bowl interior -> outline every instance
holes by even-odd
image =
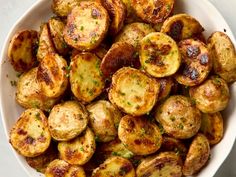
[[[38,30],[41,23],[46,21],[52,16],[51,7],[51,1],[45,0],[41,0],[34,5],[18,20],[9,33],[4,44],[3,49],[1,55],[2,60],[0,70],[0,86],[1,84],[0,93],[0,105],[2,119],[4,126],[7,138],[9,138],[9,132],[11,128],[23,110],[15,101],[15,90],[16,88],[11,85],[11,81],[17,81],[17,73],[14,71],[7,58],[7,51],[10,39],[17,31],[25,29],[33,29]],[[231,93],[231,98],[228,108],[223,112],[223,116],[225,121],[224,129],[225,127],[224,137],[221,142],[212,148],[211,154],[211,158],[208,164],[197,176],[206,177],[210,177],[214,175],[216,171],[220,166],[223,162],[229,153],[233,145],[236,135],[236,130],[233,125],[236,125],[236,110],[233,108],[236,104],[236,86],[235,84],[230,87]],[[225,31],[230,37],[234,44],[236,44],[235,40],[231,31],[229,27],[223,18],[210,2],[206,0],[197,1],[195,0],[177,0],[176,3],[175,13],[187,13],[199,20],[202,25],[205,29],[204,33],[207,38],[212,32],[217,31]],[[18,160],[29,176],[34,177],[43,176],[28,166],[23,157],[17,154],[12,147],[13,152]]]

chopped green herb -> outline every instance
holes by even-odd
[[[22,74],[23,73],[17,73],[16,76],[17,77],[19,78]]]
[[[80,151],[84,152],[84,148],[82,147],[80,147]]]
[[[36,119],[40,120],[40,113],[38,111],[35,115]]]
[[[84,30],[84,26],[81,26],[80,29],[82,32]]]
[[[173,116],[171,116],[170,119],[172,122],[175,121],[175,117]]]
[[[17,82],[14,80],[15,81],[10,81],[12,87],[13,86],[17,86]]]
[[[183,129],[184,128],[183,124],[179,124],[178,127],[179,129]]]
[[[141,136],[143,136],[147,133],[146,132],[144,128],[141,128]]]

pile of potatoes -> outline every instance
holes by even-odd
[[[222,116],[220,112],[226,108],[229,102],[230,94],[229,86],[236,80],[236,55],[235,48],[226,33],[215,31],[206,41],[203,34],[204,29],[196,19],[187,14],[173,14],[174,0],[90,0],[86,1],[76,0],[53,0],[52,9],[55,15],[46,22],[42,24],[39,31],[26,29],[15,34],[10,42],[8,52],[9,60],[16,71],[21,74],[17,82],[16,95],[16,102],[26,109],[20,116],[10,132],[10,143],[18,153],[25,157],[28,164],[47,177],[69,176],[74,177],[90,176],[95,177],[148,177],[175,177],[188,176],[198,173],[207,163],[210,156],[210,148],[219,142],[223,137],[224,128]]]

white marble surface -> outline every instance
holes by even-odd
[[[36,0],[10,0],[6,1],[4,0],[0,0],[0,5],[1,3],[0,10],[0,48],[1,50],[5,38],[7,34],[11,27],[14,23]],[[3,129],[2,123],[0,120],[0,177],[27,177],[26,173],[22,169],[15,158],[10,149],[8,141],[5,136]],[[236,23],[235,16],[236,0],[229,0],[225,1],[221,0],[210,0],[222,14],[228,23],[236,37]],[[236,142],[231,153],[220,168],[214,177],[236,177],[236,167],[235,163],[236,157]]]

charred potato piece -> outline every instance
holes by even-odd
[[[213,64],[214,72],[222,77],[226,82],[230,83],[236,81],[236,53],[235,48],[232,42],[229,37],[225,33],[221,32],[214,32],[210,37],[208,40],[208,47],[210,54],[213,59]]]
[[[89,113],[89,117],[90,125],[96,137],[102,142],[107,142],[113,140],[117,135],[117,128],[119,124],[120,120],[122,116],[121,112],[108,101],[104,100],[100,100],[91,104],[86,107]]]
[[[223,123],[223,119],[221,113],[219,112],[215,112],[217,113],[209,114],[203,114],[202,118],[202,122],[200,130],[207,138],[210,144],[210,145],[214,145],[220,142],[223,137],[224,129]]]
[[[91,1],[81,1],[78,6],[74,7],[70,14],[69,14],[67,19],[67,23],[64,30],[64,38],[66,42],[66,43],[75,48],[78,50],[82,51],[86,50],[87,51],[94,49],[99,45],[104,38],[108,30],[109,24],[109,16],[106,10],[100,3]]]
[[[40,63],[38,67],[37,74],[37,80],[41,88],[42,93],[46,96],[50,98],[57,98],[61,96],[65,91],[67,87],[68,83],[67,73],[66,68],[68,68],[66,60],[61,57],[58,54],[52,53],[49,54],[48,53]]]
[[[180,158],[176,153],[172,152],[163,152],[159,154],[152,157],[148,157],[142,161],[140,165],[137,167],[136,172],[137,177],[147,177],[145,176],[152,177],[182,177],[182,162]]]
[[[137,155],[146,155],[151,154],[157,151],[161,146],[162,140],[162,136],[158,126],[150,122],[144,117],[134,117],[129,115],[125,115],[121,120],[118,129],[118,135],[120,140],[124,143],[128,150],[132,152]]]
[[[165,78],[161,78],[156,81],[160,83],[160,91],[158,97],[158,101],[164,100],[164,99],[168,97],[171,92],[171,91],[174,86],[174,81],[171,77],[167,77]]]
[[[91,53],[81,53],[72,58],[72,60],[70,64],[70,79],[71,89],[76,98],[81,101],[87,103],[91,101],[101,94],[104,88],[105,83],[100,69],[100,64],[101,62],[99,58],[95,55]]]
[[[126,159],[121,157],[116,156],[114,157],[108,158],[106,161],[93,171],[92,176],[93,177],[114,177],[112,176],[119,177],[135,177],[135,171],[133,167],[131,162],[130,161]]]
[[[48,148],[50,144],[51,140],[51,136],[48,128],[47,119],[42,111],[38,109],[34,108],[30,109],[28,109],[23,112],[20,116],[18,120],[14,125],[10,132],[10,141],[11,145],[15,148],[17,152],[26,157],[34,157],[39,155],[45,152]]]
[[[90,160],[95,151],[96,144],[95,142],[95,138],[93,132],[89,129],[91,128],[87,128],[84,132],[74,139],[73,139],[69,141],[59,142],[58,147],[59,153],[61,158],[70,164],[75,165],[83,165]]]
[[[140,22],[142,21],[137,15],[132,5],[130,0],[122,0],[122,1],[126,8],[126,14],[125,23],[128,24],[135,22]]]
[[[53,0],[52,3],[52,11],[57,15],[61,17],[64,17],[68,16],[71,11],[75,6],[79,5],[79,2],[82,0]]]
[[[141,65],[146,72],[155,77],[164,77],[172,75],[177,72],[180,66],[181,60],[181,58],[179,50],[177,45],[175,41],[165,34],[164,33],[154,32],[156,33],[151,33],[144,37],[140,42],[140,48],[139,52]]]
[[[164,33],[165,33],[172,37],[175,41],[179,41],[185,39],[191,38],[198,34],[202,33],[204,30],[204,29],[201,25],[196,19],[191,16],[187,14],[178,14],[170,17],[166,20],[164,22],[161,28],[161,32]]]
[[[157,1],[153,0],[145,1],[147,0],[131,0],[131,3],[136,12],[137,16],[141,18],[144,21],[154,24],[161,22],[162,22],[167,18],[169,17],[174,7],[174,0],[161,0]]]
[[[17,84],[16,95],[16,100],[22,107],[27,108],[39,108],[46,111],[50,110],[56,102],[58,100],[54,98],[49,98],[42,94],[41,88],[36,78],[37,76],[37,72],[38,68],[36,67],[25,73],[21,75],[19,79]]]
[[[179,70],[175,76],[175,79],[181,84],[187,86],[193,86],[198,85],[204,81],[206,79],[210,72],[212,67],[212,61],[208,51],[207,46],[203,43],[202,42],[191,39],[186,39],[188,40],[184,40],[179,43],[179,48],[182,58],[182,62],[181,66]]]
[[[112,78],[112,84],[108,94],[109,98],[110,101],[124,112],[136,116],[142,115],[147,113],[151,111],[157,100],[158,95],[160,86],[158,82],[154,79],[147,76],[146,74],[139,70],[127,67],[123,67],[114,74]]]
[[[188,151],[186,159],[183,166],[183,170],[182,171],[185,176],[190,176],[196,173],[205,165],[208,160],[210,156],[210,148],[209,143],[207,139],[204,135],[199,133],[199,134],[196,135],[192,142]]]
[[[211,76],[210,78],[200,85],[195,87],[191,87],[189,91],[190,96],[196,103],[196,107],[201,111],[204,113],[213,113],[218,112],[224,110],[227,106],[229,101],[230,95],[228,86],[225,80],[224,80],[219,77],[215,76]]]
[[[109,78],[119,69],[125,66],[133,66],[135,63],[135,59],[134,57],[135,51],[134,47],[130,44],[125,42],[116,42],[118,43],[114,43],[103,58],[100,67],[102,72],[104,76],[104,77]]]
[[[38,42],[38,32],[33,30],[25,30],[17,33],[13,36],[10,42],[8,50],[8,56],[11,63],[16,72],[24,72],[30,69],[35,65],[37,60],[36,58],[36,54]]]
[[[49,128],[51,135],[55,140],[60,141],[67,141],[74,138],[80,134],[86,129],[88,122],[88,115],[87,111],[83,105],[78,102],[74,101],[67,101],[65,102],[54,106],[49,115],[48,120]]]
[[[186,139],[191,137],[195,135],[198,131],[201,125],[201,115],[200,111],[196,108],[194,103],[188,98],[184,96],[179,95],[175,95],[168,98],[158,109],[155,117],[158,122],[162,125],[166,133],[176,138],[181,139]]]

